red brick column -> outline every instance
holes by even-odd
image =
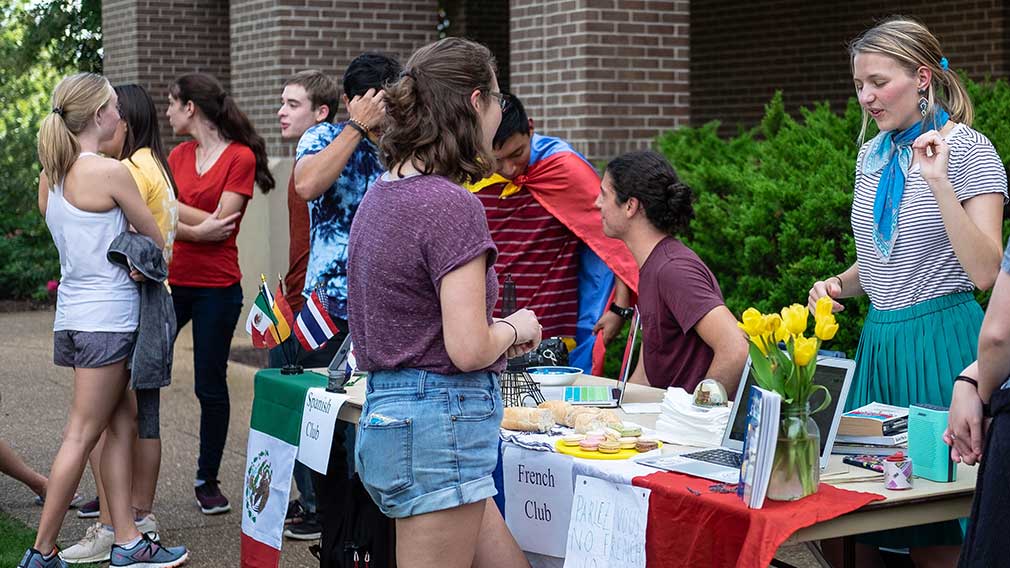
[[[513,0],[510,5],[511,49],[511,89],[522,98],[539,131],[567,139],[592,160],[607,160],[622,152],[648,147],[657,134],[687,123],[689,116],[689,1],[571,0]]]
[[[104,62],[104,72],[113,84],[138,83],[149,90],[162,117],[161,130],[163,136],[170,146],[178,142],[171,133],[163,114],[167,106],[168,88],[177,77],[185,73],[199,71],[215,75],[228,89],[230,74],[228,1],[223,0],[106,0],[102,3]]]
[[[404,60],[417,48],[436,39],[437,0],[343,1],[293,0],[231,0],[231,49],[232,93],[268,144],[268,152],[273,157],[293,156],[294,146],[281,142],[276,116],[283,84],[290,75],[309,68],[321,69],[339,81],[344,70],[353,58],[366,51],[378,51]]]

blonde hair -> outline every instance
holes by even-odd
[[[38,155],[44,172],[47,177],[50,189],[62,182],[80,154],[80,147],[78,136],[92,122],[96,112],[106,104],[113,96],[113,88],[105,77],[92,73],[79,73],[65,78],[57,85],[52,98],[52,111],[42,121],[38,135]]]
[[[938,40],[925,26],[918,22],[902,16],[893,16],[868,30],[849,44],[850,66],[857,54],[875,53],[896,60],[910,75],[915,76],[919,67],[925,67],[931,70],[932,76],[926,92],[929,107],[923,121],[928,124],[934,121],[936,103],[946,109],[953,121],[971,125],[974,115],[973,107],[966,90],[956,72],[944,68],[941,62],[944,56]],[[859,137],[860,144],[864,140],[869,117],[864,108],[862,114],[862,127]]]

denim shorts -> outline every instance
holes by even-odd
[[[366,489],[384,514],[393,518],[408,517],[482,501],[497,494],[492,477],[498,458],[499,427],[504,413],[497,373],[477,372],[454,375],[444,375],[416,369],[370,372],[355,448],[356,468]]]
[[[58,366],[77,368],[98,368],[118,362],[129,357],[132,353],[136,339],[136,332],[88,332],[68,330],[54,331],[54,363]]]

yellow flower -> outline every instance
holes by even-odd
[[[751,307],[744,311],[741,320],[743,321],[737,324],[742,329],[753,339],[761,336],[765,330],[764,316],[755,308]]]
[[[795,337],[794,342],[794,362],[801,367],[805,366],[814,359],[817,351],[817,340],[813,338],[807,338],[800,335]]]
[[[819,320],[824,317],[833,316],[833,305],[834,303],[831,297],[827,296],[823,296],[816,302],[815,311],[815,318]]]
[[[791,335],[797,336],[801,334],[806,330],[808,313],[809,313],[806,307],[799,304],[794,304],[788,307],[782,308],[781,315],[783,324]]]
[[[764,323],[764,327],[763,334],[769,335],[773,334],[778,330],[782,323],[781,317],[777,314],[767,314],[763,317]]]
[[[780,319],[780,324],[776,329],[774,333],[774,338],[776,342],[781,341],[786,341],[790,335],[788,330],[785,326]]]
[[[827,341],[832,339],[838,331],[839,327],[835,320],[834,316],[829,314],[827,317],[816,317],[815,332],[816,337],[823,341]],[[820,307],[818,305],[818,311],[820,311]]]

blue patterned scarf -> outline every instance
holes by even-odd
[[[871,140],[862,164],[862,174],[870,174],[881,171],[873,207],[874,221],[873,241],[879,257],[884,261],[888,262],[898,235],[898,224],[899,210],[903,195],[907,172],[913,156],[911,145],[924,130],[925,119],[902,131],[891,130],[882,132]],[[943,127],[949,118],[948,113],[941,107],[937,106],[934,114],[933,127],[938,130]]]

